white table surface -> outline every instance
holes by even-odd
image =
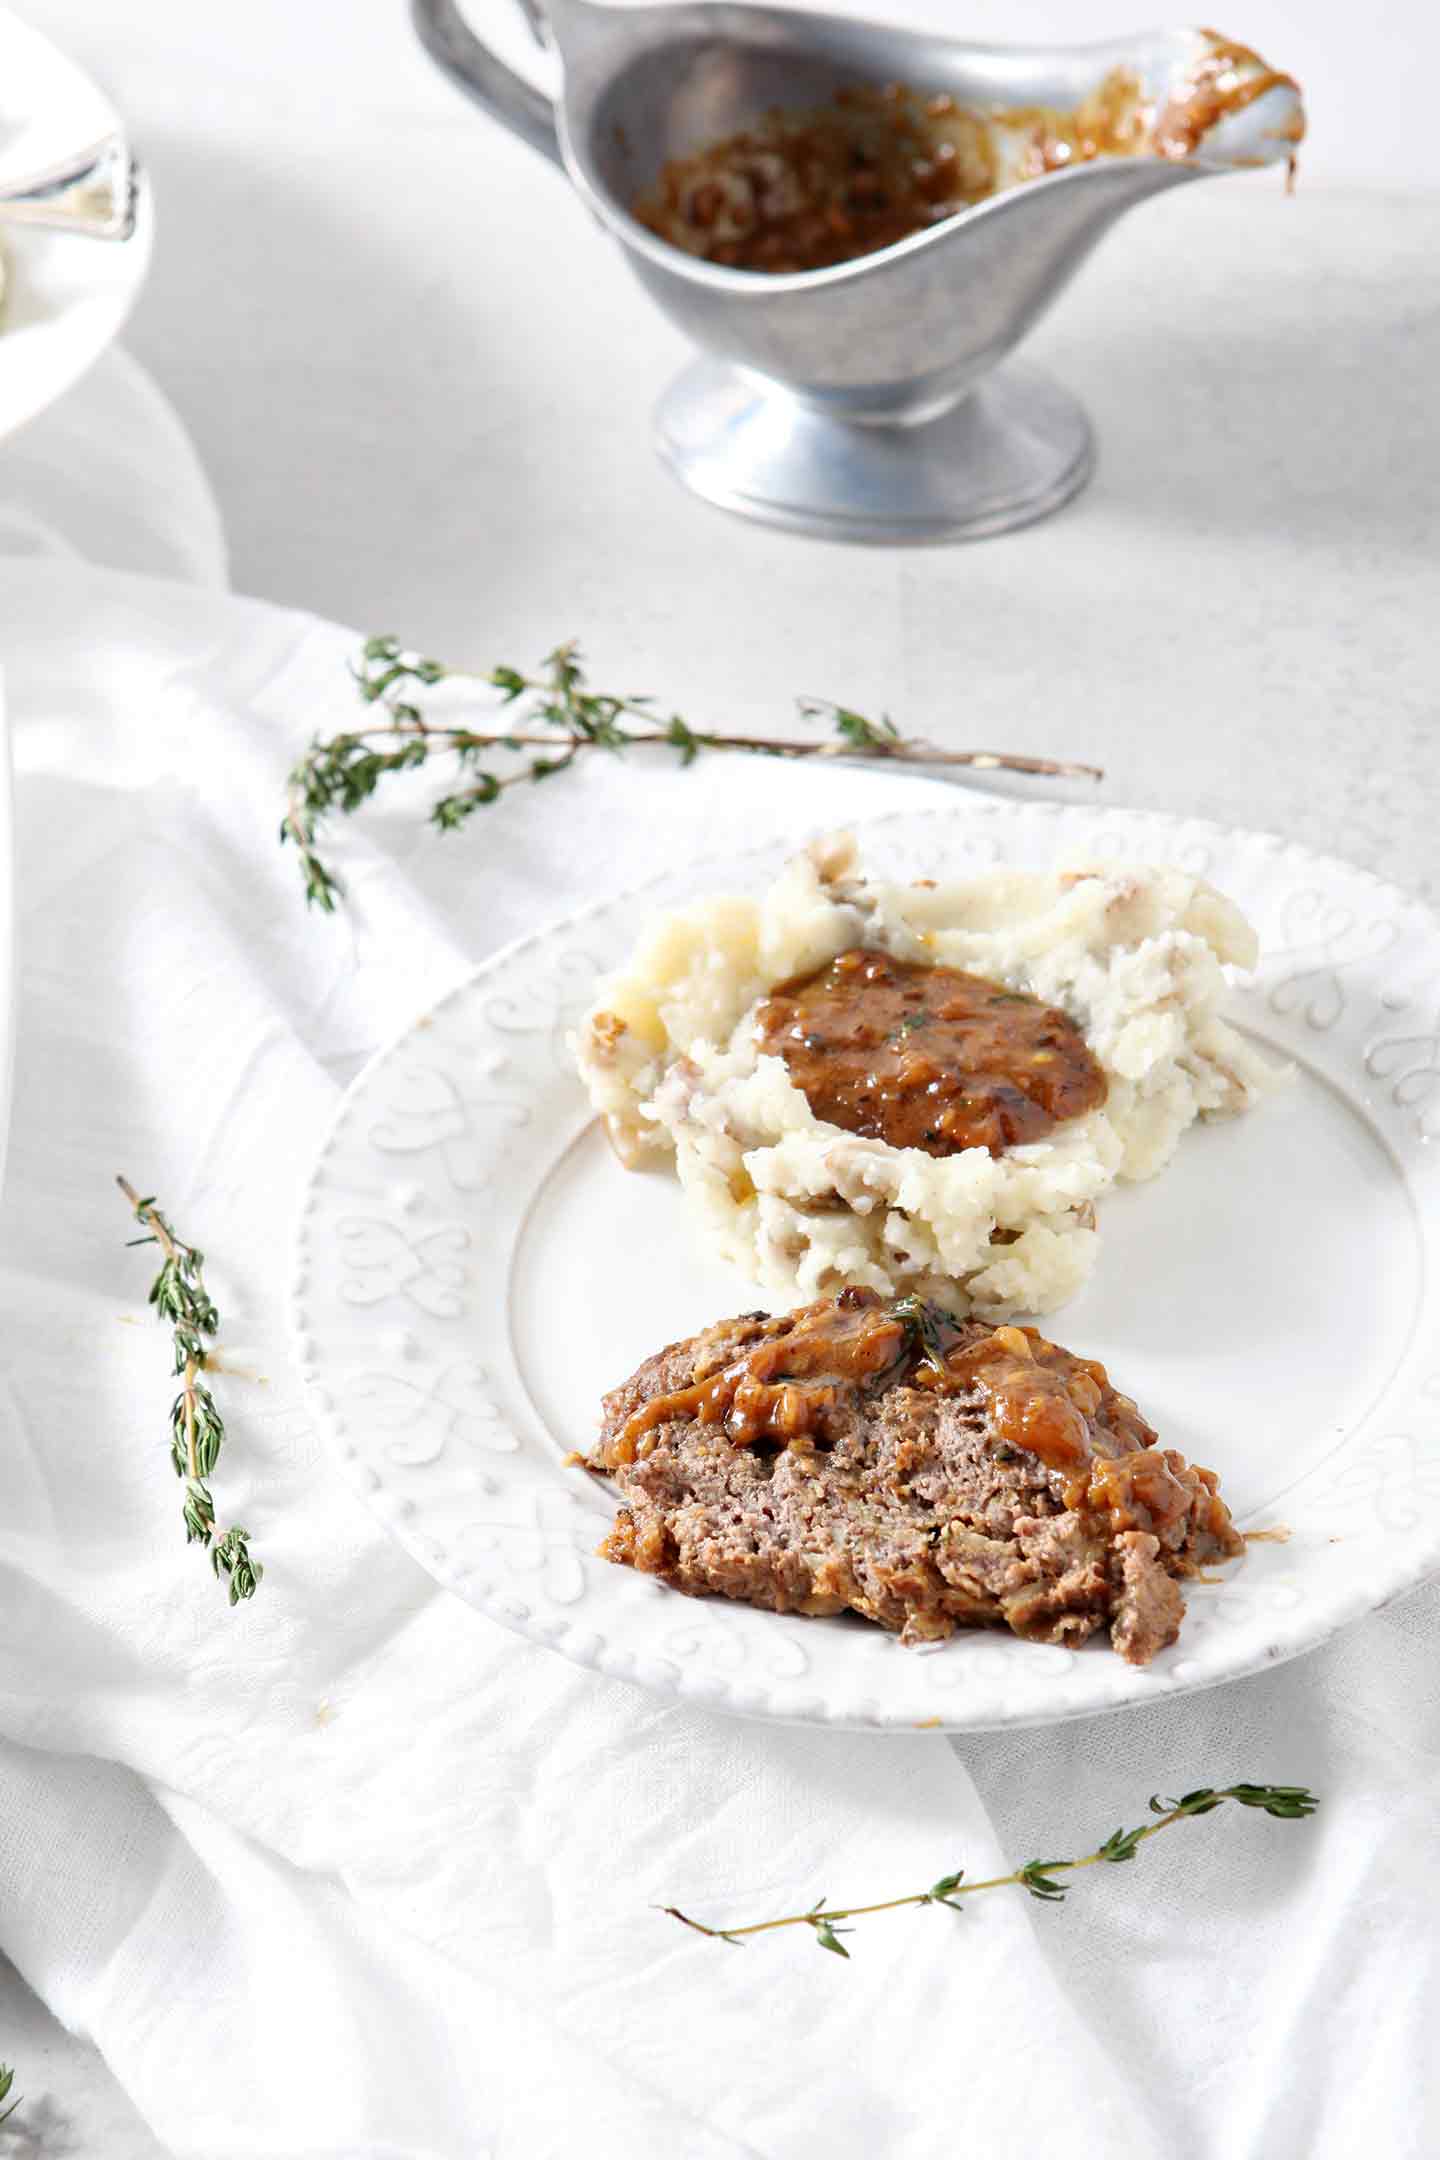
[[[907,553],[841,549],[748,528],[682,495],[649,455],[649,408],[683,352],[555,174],[488,126],[432,73],[411,42],[399,0],[367,0],[338,15],[274,0],[147,0],[119,25],[90,0],[32,0],[30,16],[99,75],[129,118],[158,189],[158,262],[128,340],[190,426],[222,502],[236,587],[412,639],[454,659],[529,661],[565,634],[583,638],[597,666],[709,720],[782,721],[796,691],[879,708],[939,739],[1088,757],[1108,767],[1107,797],[1268,827],[1440,897],[1436,615],[1440,488],[1440,194],[1351,191],[1306,181],[1291,201],[1271,175],[1178,192],[1124,223],[1062,301],[1030,347],[1088,403],[1101,442],[1098,478],[1076,504],[1042,527],[976,547]],[[52,2143],[8,2147],[142,2160],[157,2149],[84,2052],[43,2027],[0,1967],[0,2028],[33,2088],[65,2096]]]
[[[1086,756],[1107,766],[1113,801],[1171,807],[1277,829],[1434,891],[1428,834],[1440,796],[1428,603],[1433,607],[1440,450],[1432,403],[1440,368],[1440,194],[1355,193],[1307,183],[1289,200],[1274,172],[1215,182],[1147,204],[1112,233],[1029,347],[1086,401],[1097,427],[1101,464],[1088,493],[1046,525],[970,548],[883,552],[810,542],[744,525],[681,493],[649,453],[650,407],[685,351],[553,169],[485,122],[413,49],[400,0],[350,9],[343,34],[276,0],[215,0],[200,14],[152,0],[115,36],[88,0],[39,0],[34,14],[104,78],[153,170],[159,205],[158,261],[129,338],[190,426],[221,498],[237,587],[480,661],[528,659],[577,634],[602,665],[708,716],[781,719],[796,691],[881,707],[940,738]]]

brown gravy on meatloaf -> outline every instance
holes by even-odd
[[[1112,1388],[1104,1364],[1074,1355],[1027,1327],[957,1321],[939,1308],[911,1298],[885,1302],[872,1290],[854,1289],[766,1323],[764,1338],[735,1360],[671,1393],[656,1394],[627,1420],[608,1452],[612,1464],[645,1457],[660,1426],[682,1418],[721,1426],[736,1447],[769,1442],[791,1447],[825,1445],[832,1419],[851,1404],[856,1389],[875,1396],[898,1385],[940,1395],[982,1394],[1000,1447],[1026,1451],[1049,1469],[1066,1475],[1065,1504],[1105,1511],[1113,1528],[1159,1529],[1183,1516],[1192,1499],[1156,1447],[1157,1436],[1130,1398]]]
[[[982,1146],[993,1155],[1042,1138],[1056,1126],[1104,1103],[1107,1081],[1078,1027],[1061,1011],[1002,985],[950,968],[903,962],[882,951],[856,948],[841,954],[816,973],[779,985],[759,1008],[758,1029],[762,1049],[780,1056],[817,1117],[847,1131],[939,1157]]]
[[[613,1450],[616,1460],[632,1460],[647,1453],[646,1437],[669,1420],[687,1417],[722,1426],[737,1446],[766,1440],[810,1445],[828,1438],[829,1419],[856,1385],[878,1391],[888,1377],[898,1377],[911,1351],[914,1330],[904,1311],[910,1300],[885,1308],[875,1292],[853,1289],[789,1315],[764,1322],[764,1338],[734,1362],[698,1376],[689,1386],[654,1397],[626,1421]]]

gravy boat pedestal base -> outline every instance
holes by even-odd
[[[1056,510],[1084,485],[1093,467],[1092,429],[1080,404],[1053,380],[1028,366],[1005,365],[940,415],[902,425],[866,423],[828,413],[760,377],[703,357],[679,375],[656,407],[656,441],[661,457],[686,487],[709,502],[758,522],[819,537],[854,542],[920,544],[982,538],[1022,526]]]

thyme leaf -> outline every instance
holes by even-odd
[[[1180,1821],[1210,1813],[1229,1803],[1262,1811],[1276,1820],[1299,1821],[1315,1814],[1319,1799],[1303,1786],[1239,1783],[1224,1788],[1200,1787],[1176,1799],[1151,1798],[1150,1809],[1157,1819],[1129,1830],[1117,1829],[1097,1849],[1077,1859],[1033,1860],[1005,1875],[967,1882],[961,1869],[941,1876],[929,1889],[870,1904],[831,1908],[821,1900],[804,1912],[723,1929],[706,1925],[674,1907],[662,1908],[668,1916],[712,1939],[738,1943],[751,1936],[797,1926],[810,1927],[822,1947],[849,1958],[838,1936],[855,1932],[837,1923],[906,1907],[942,1905],[959,1912],[964,1896],[1007,1887],[1021,1887],[1042,1903],[1063,1903],[1067,1887],[1054,1878],[1104,1862],[1119,1863],[1134,1860],[1141,1844]]]
[[[907,1347],[912,1353],[916,1346],[938,1365],[942,1364],[962,1331],[953,1314],[931,1300],[923,1299],[912,1292],[895,1299],[890,1306],[891,1317],[902,1323],[907,1332]]]
[[[934,1017],[928,1010],[921,1008],[904,1015],[895,1028],[886,1039],[895,1042],[903,1043],[906,1037],[914,1030],[930,1024]]]
[[[849,1929],[837,1930],[826,1915],[820,1914],[811,1917],[810,1922],[820,1947],[848,1960],[850,1953],[838,1939],[840,1933],[853,1933]]]
[[[705,751],[738,751],[790,760],[852,758],[1069,777],[1104,777],[1096,767],[991,751],[948,751],[903,735],[887,715],[876,720],[825,699],[797,700],[801,719],[828,721],[831,733],[823,739],[761,737],[697,730],[679,713],[661,714],[652,696],[595,691],[589,686],[577,644],[558,645],[532,674],[504,664],[478,675],[408,651],[394,635],[367,639],[352,673],[359,699],[383,717],[329,737],[316,736],[290,772],[279,840],[297,848],[307,903],[332,913],[343,896],[343,885],[320,851],[321,834],[333,818],[358,812],[390,776],[449,760],[448,784],[430,808],[430,821],[440,832],[455,832],[514,787],[555,777],[591,750],[619,754],[636,745],[667,748],[688,768]],[[428,715],[418,699],[423,692],[457,681],[496,693],[502,709],[515,708],[514,719],[495,731]]]
[[[5,2103],[12,2089],[14,2080],[14,2070],[6,2065],[0,2063],[0,2103]],[[0,2112],[0,2126],[14,2115],[20,2104],[20,2095]]]
[[[173,1331],[174,1371],[182,1382],[170,1410],[170,1456],[176,1474],[183,1482],[182,1518],[188,1543],[197,1542],[208,1548],[215,1577],[227,1581],[231,1606],[252,1597],[264,1570],[250,1555],[247,1530],[236,1524],[217,1536],[215,1507],[209,1484],[225,1438],[225,1427],[210,1388],[201,1376],[214,1362],[208,1344],[219,1333],[219,1313],[204,1283],[204,1253],[180,1239],[152,1196],[142,1196],[123,1176],[116,1179],[145,1235],[128,1243],[158,1245],[163,1263],[151,1286],[148,1302]]]

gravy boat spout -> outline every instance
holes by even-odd
[[[680,6],[599,7],[590,0],[525,0],[525,11],[561,82],[553,102],[482,47],[451,0],[412,0],[418,28],[431,54],[491,113],[565,168],[659,306],[702,351],[660,402],[657,447],[682,479],[700,495],[763,521],[833,537],[894,542],[976,537],[1041,517],[1073,494],[1091,470],[1090,428],[1070,395],[1032,371],[1000,366],[1112,225],[1145,197],[1204,177],[1290,158],[1305,126],[1297,86],[1209,30],[1159,31],[1082,47],[993,48],[867,21],[711,0]],[[778,115],[831,115],[889,83],[908,86],[922,111],[959,113],[988,158],[993,190],[874,250],[814,268],[755,269],[717,259],[699,230],[666,236],[636,210],[668,176],[668,203],[689,202],[674,174],[748,130],[751,152]],[[1125,109],[1114,148],[1064,124],[1109,89]]]

